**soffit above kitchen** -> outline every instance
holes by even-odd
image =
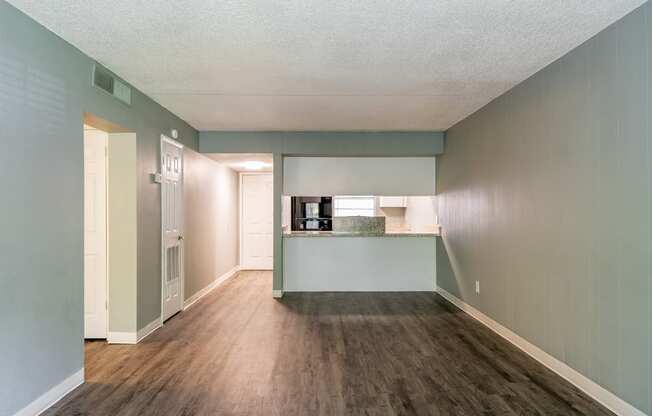
[[[644,0],[439,0],[370,0],[352,1],[294,0],[278,2],[263,0],[232,1],[170,0],[8,0],[12,4],[107,67],[199,130],[421,131],[445,130],[644,3]]]

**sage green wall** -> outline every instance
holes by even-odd
[[[238,265],[239,229],[239,177],[237,172],[193,150],[184,149],[184,296],[186,300]]]
[[[91,87],[91,59],[5,2],[0,0],[0,139],[4,149],[0,154],[0,170],[6,180],[2,182],[3,201],[0,205],[0,220],[3,232],[0,242],[0,287],[4,301],[0,303],[0,332],[11,336],[3,336],[0,349],[0,415],[13,414],[54,386],[83,367],[83,151],[83,113],[88,112],[122,126],[137,134],[138,166],[138,322],[151,322],[160,312],[160,186],[150,183],[148,174],[158,169],[159,135],[178,128],[182,141],[191,148],[197,148],[197,131],[138,91],[133,91],[132,106],[124,105],[103,92]]]
[[[648,3],[446,132],[446,151],[438,160],[437,186],[444,245],[438,248],[438,281],[439,285],[643,411],[650,413],[650,276],[652,151],[650,131],[652,70],[652,6]],[[480,281],[481,294],[474,294],[475,280]]]
[[[220,132],[199,132],[199,150],[203,153],[272,153],[274,157],[274,267],[273,290],[283,290],[283,277],[282,204],[281,196],[283,191],[283,156],[428,156],[435,156],[443,152],[444,136],[443,132]]]
[[[137,139],[135,133],[111,133],[108,139],[108,230],[107,236],[108,242],[108,274],[109,332],[137,332],[137,326],[137,183],[136,179],[137,163]]]
[[[278,153],[289,156],[433,156],[442,153],[444,133],[440,132],[227,132],[208,131],[199,133],[199,151],[203,153]]]
[[[374,195],[381,196],[404,195],[432,195],[435,191],[435,157],[285,157],[283,166],[284,172],[283,191],[284,195],[298,196],[303,195]]]

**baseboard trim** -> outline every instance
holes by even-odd
[[[141,329],[137,331],[137,341],[135,342],[139,342],[141,341],[148,336],[161,327],[162,327],[161,317],[157,317],[156,319]]]
[[[110,344],[136,344],[138,340],[138,332],[109,332],[107,338],[107,342]]]
[[[236,266],[217,278],[211,283],[191,296],[191,297],[184,301],[183,311],[184,311],[190,307],[217,287],[219,286],[229,279],[236,275],[240,270],[240,266]]]
[[[84,368],[82,368],[68,377],[60,383],[56,385],[15,414],[14,416],[35,416],[39,415],[52,406],[77,387],[84,383]]]
[[[481,312],[440,287],[436,291],[448,301],[484,325],[563,378],[616,414],[622,416],[646,416],[646,414],[569,366],[518,335]]]
[[[273,298],[282,298],[284,293],[283,290],[273,290],[272,292]]]

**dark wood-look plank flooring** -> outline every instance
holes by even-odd
[[[331,293],[287,294],[281,301],[271,298],[271,272],[242,272],[189,309],[173,318],[162,328],[135,346],[108,345],[103,342],[87,342],[86,347],[86,382],[44,414],[49,415],[284,415],[588,415],[595,416],[612,414],[565,381],[436,295],[429,293]]]

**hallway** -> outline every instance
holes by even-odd
[[[86,347],[86,383],[45,413],[49,415],[332,415],[567,415],[571,414],[600,415],[610,414],[579,391],[437,296],[429,293],[337,293],[287,294],[281,301],[271,298],[271,272],[242,272],[189,309],[173,318],[161,329],[137,345],[108,345],[103,342],[87,342]]]

